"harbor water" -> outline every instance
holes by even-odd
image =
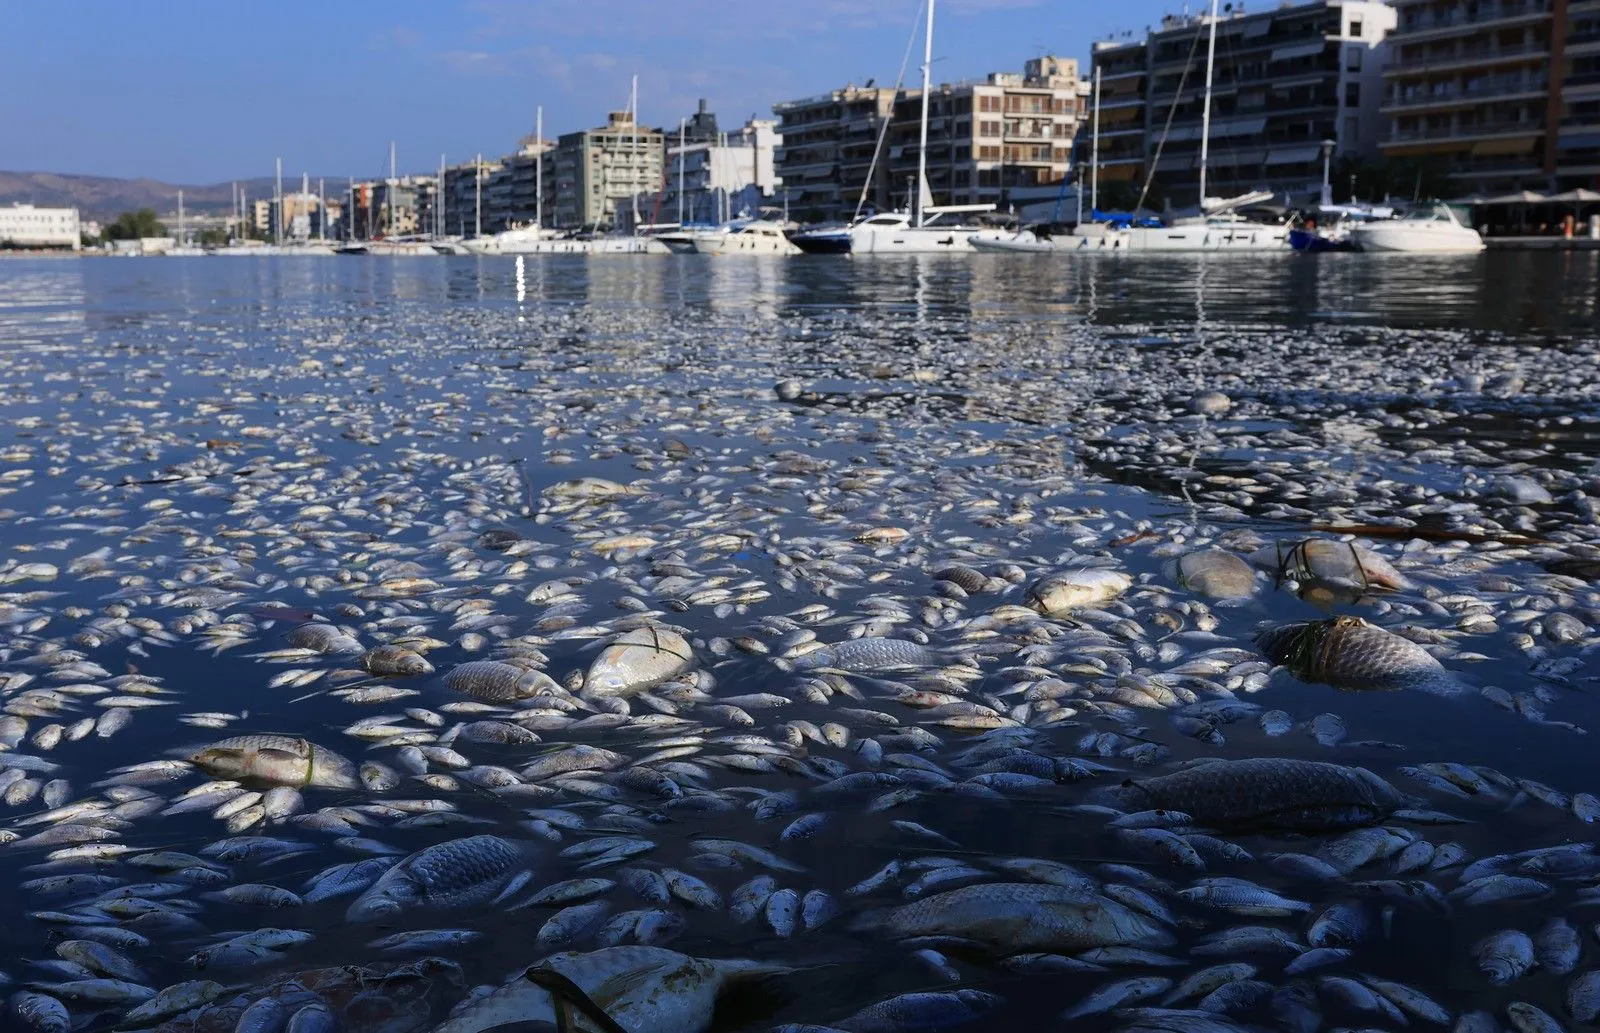
[[[0,879],[6,1029],[361,1030],[545,1028],[524,969],[555,966],[626,1030],[1129,1030],[1586,1029],[1600,1013],[1600,773],[1592,761],[1600,702],[1600,252],[1492,252],[1473,256],[735,258],[603,256],[6,261],[0,268]],[[673,969],[675,955],[617,955],[634,991],[551,956],[641,946],[754,965]],[[427,850],[428,868],[391,907],[371,904]]]

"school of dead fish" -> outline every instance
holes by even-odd
[[[1373,729],[1362,708],[1405,696],[1488,726],[1525,722],[1547,749],[1581,755],[1600,624],[1592,402],[1598,374],[1586,353],[1457,335],[1375,330],[1360,346],[1248,328],[1229,338],[1249,364],[1187,335],[834,310],[680,325],[619,309],[387,314],[362,330],[287,306],[248,340],[225,324],[172,315],[0,356],[0,507],[10,529],[0,575],[0,858],[10,865],[8,1020],[26,1030],[473,1033],[517,1023],[633,1033],[768,1027],[799,1033],[1062,1027],[1085,1019],[1137,1033],[1437,1029],[1547,1033],[1600,1023],[1600,854],[1594,850],[1600,780],[1550,786],[1473,744],[1448,757],[1408,749],[1412,727]],[[1308,526],[1382,525],[1386,533],[1344,534]]]

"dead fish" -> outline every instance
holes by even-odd
[[[1249,564],[1233,553],[1213,548],[1187,553],[1177,558],[1170,566],[1170,575],[1178,584],[1200,595],[1219,600],[1236,600],[1250,597],[1256,589],[1256,573]]]
[[[1252,554],[1249,562],[1282,578],[1321,581],[1343,587],[1367,589],[1405,590],[1414,586],[1380,555],[1356,543],[1315,538],[1290,542],[1280,542]]]
[[[1157,808],[1188,813],[1201,825],[1225,828],[1276,828],[1288,830],[1326,831],[1378,823],[1408,801],[1383,779],[1362,768],[1284,758],[1254,758],[1238,760],[1210,760],[1167,775],[1133,780],[1091,792],[1091,799],[1130,812]]]
[[[541,973],[554,972],[574,984],[621,1029],[659,1033],[702,1033],[709,1026],[719,995],[738,985],[789,972],[785,966],[752,961],[700,959],[654,946],[615,946],[588,953],[559,953],[522,972],[489,994],[470,1002],[434,1029],[433,1033],[482,1033],[514,1023],[561,1025],[558,1012],[573,1008],[559,984],[546,980]]]
[[[432,673],[434,669],[432,664],[416,651],[400,645],[385,644],[368,651],[361,656],[360,663],[364,670],[381,677],[414,677]]]
[[[360,788],[359,772],[348,759],[326,748],[301,738],[277,734],[256,734],[233,737],[218,741],[190,755],[189,760],[212,775],[225,778],[253,778],[294,786],[318,786],[349,789]]]
[[[346,911],[347,922],[371,921],[420,909],[435,910],[469,907],[485,903],[503,893],[527,861],[525,848],[494,835],[478,835],[436,844],[413,853],[383,873]]]
[[[958,936],[1006,953],[1040,950],[1080,950],[1109,945],[1160,947],[1172,943],[1172,935],[1152,920],[1106,897],[1058,886],[1010,883],[986,883],[951,890],[905,905],[860,916],[854,928],[904,938],[924,936]]]
[[[1101,568],[1087,568],[1051,575],[1040,579],[1028,588],[1027,597],[1029,604],[1042,613],[1051,616],[1061,616],[1075,610],[1099,605],[1117,597],[1131,587],[1133,580],[1123,573]]]
[[[618,637],[597,656],[584,677],[583,692],[599,696],[626,695],[644,690],[683,673],[693,667],[694,657],[689,645],[678,633],[664,627],[651,626],[630,631]]]
[[[1255,642],[1274,663],[1281,664],[1303,681],[1326,684],[1352,691],[1415,689],[1441,694],[1455,694],[1466,690],[1431,654],[1415,643],[1355,617],[1343,616],[1328,620],[1282,625],[1260,633]]]

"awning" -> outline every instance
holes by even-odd
[[[1215,138],[1222,137],[1259,134],[1265,130],[1266,118],[1255,118],[1251,119],[1213,122],[1211,128],[1211,136]]]
[[[1260,18],[1246,23],[1242,32],[1242,39],[1252,39],[1269,34],[1273,26],[1273,20],[1269,18]]]
[[[1265,164],[1270,165],[1302,164],[1317,159],[1321,154],[1321,145],[1305,145],[1303,146],[1274,148],[1267,156]]]
[[[1535,138],[1531,136],[1507,139],[1484,140],[1473,145],[1471,152],[1472,156],[1490,156],[1513,155],[1529,153],[1534,149]]]
[[[1600,201],[1600,191],[1596,191],[1585,188],[1578,188],[1549,196],[1545,200],[1549,202],[1570,203],[1590,203]]]
[[[1536,204],[1543,203],[1547,200],[1544,195],[1528,190],[1523,190],[1518,192],[1484,199],[1478,203],[1486,205],[1522,204]]]
[[[1270,56],[1270,62],[1291,61],[1322,54],[1327,45],[1326,39],[1315,42],[1299,44],[1274,49]]]

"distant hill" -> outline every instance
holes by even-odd
[[[176,211],[178,190],[183,190],[185,210],[196,213],[224,214],[232,210],[232,186],[230,182],[206,185],[172,184],[149,179],[129,179],[43,172],[0,172],[0,206],[18,202],[44,206],[77,207],[84,218],[109,221],[122,212],[149,207],[163,216]],[[274,188],[271,176],[238,181],[252,200],[270,197]],[[329,193],[343,192],[346,178],[327,179]],[[284,190],[299,189],[300,178],[285,175]],[[315,191],[317,181],[313,178],[310,184]]]

